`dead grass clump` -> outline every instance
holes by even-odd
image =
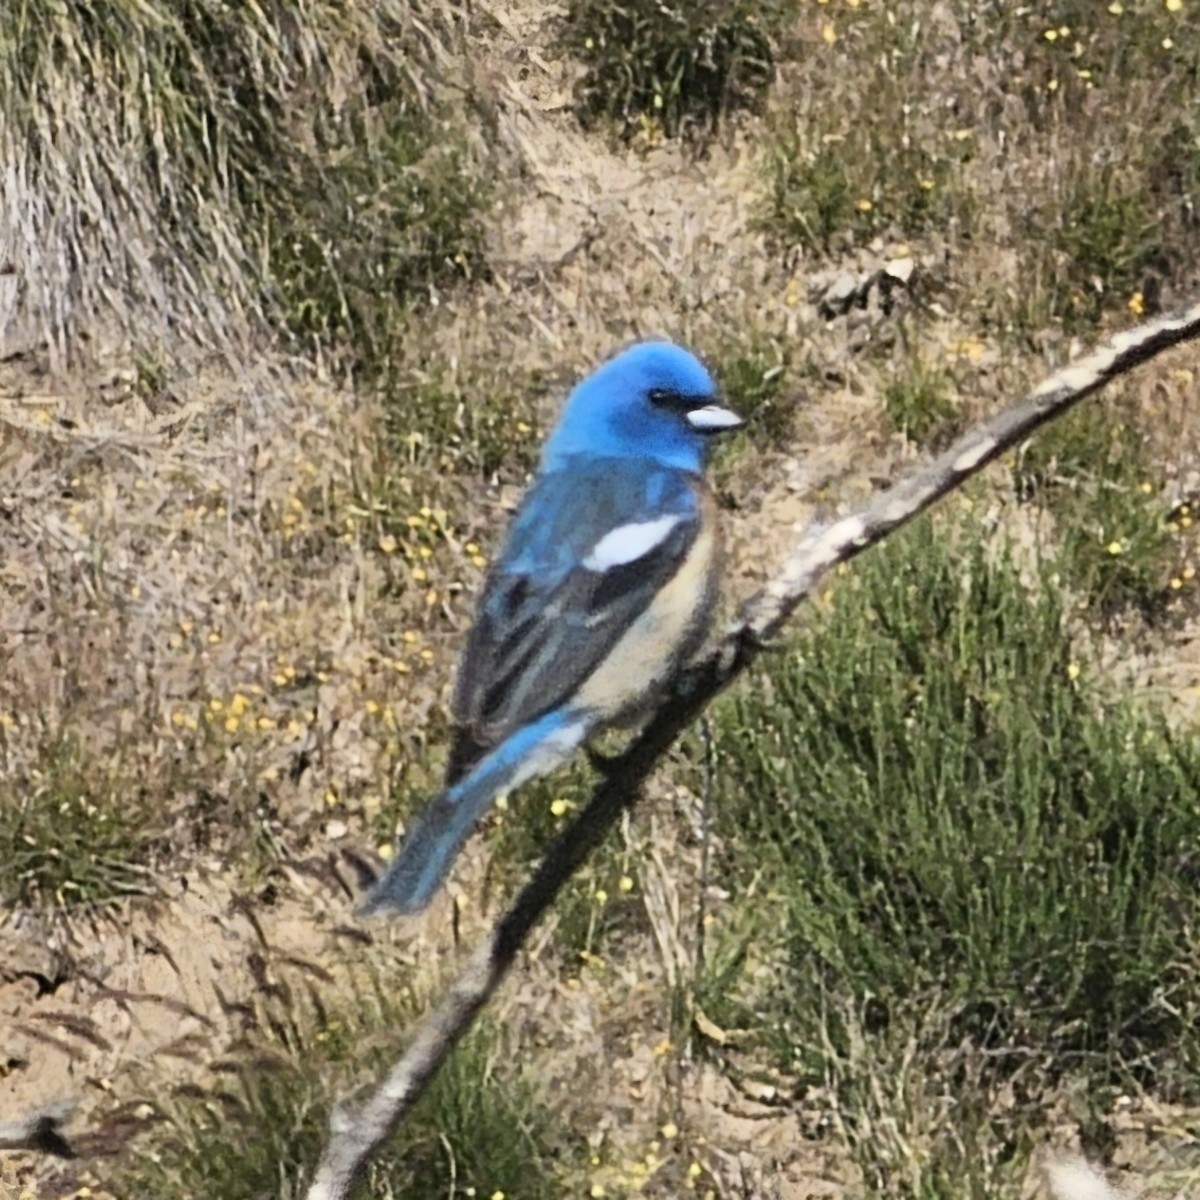
[[[422,18],[409,3],[219,6],[191,2],[134,9],[110,0],[100,4],[27,4],[19,34],[0,43],[0,209],[8,218],[0,240],[0,261],[16,281],[16,314],[40,334],[50,334],[64,359],[73,335],[114,317],[145,347],[180,338],[229,347],[248,321],[281,323],[304,337],[347,337],[369,361],[381,354],[390,312],[410,294],[470,272],[479,248],[474,216],[484,196],[461,137],[440,111],[429,67],[454,32],[446,9]]]

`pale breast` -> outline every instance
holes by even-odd
[[[635,619],[610,652],[577,692],[571,707],[590,710],[606,722],[613,722],[644,706],[701,642],[714,608],[719,547],[711,499],[704,493],[701,500],[705,512],[699,531],[679,569],[659,591],[649,606]]]

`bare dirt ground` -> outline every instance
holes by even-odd
[[[213,360],[149,393],[119,342],[85,376],[52,374],[43,348],[7,349],[0,339],[0,731],[7,773],[34,772],[53,730],[68,726],[83,753],[119,763],[121,782],[169,776],[183,815],[165,834],[188,850],[180,863],[145,880],[150,893],[92,913],[6,913],[0,938],[0,1125],[65,1100],[79,1105],[69,1128],[84,1158],[64,1164],[26,1153],[0,1162],[0,1196],[103,1195],[107,1167],[147,1122],[148,1102],[186,1084],[210,1085],[257,1011],[277,988],[313,982],[333,994],[369,962],[405,963],[425,988],[455,961],[445,897],[413,928],[360,927],[350,915],[358,880],[346,850],[371,855],[381,773],[421,756],[423,723],[444,704],[453,654],[479,574],[460,554],[433,561],[434,602],[385,591],[389,562],[361,531],[327,549],[317,570],[295,548],[296,527],[317,520],[322,497],[353,489],[376,416],[368,401],[316,375],[299,384],[269,370],[241,380]],[[819,319],[808,295],[807,264],[774,262],[751,217],[758,185],[753,147],[736,134],[701,163],[671,147],[616,151],[581,133],[569,110],[570,68],[538,51],[539,33],[553,6],[499,10],[478,70],[497,150],[524,165],[525,180],[494,215],[491,282],[449,299],[420,326],[426,354],[462,364],[510,360],[545,372],[547,412],[567,381],[630,338],[658,333],[714,341],[739,319],[797,344],[838,377],[794,395],[796,442],[790,454],[762,453],[731,485],[739,508],[726,514],[736,566],[729,592],[741,597],[764,577],[798,528],[901,472],[915,453],[888,430],[875,389],[877,368],[855,365],[846,324]],[[643,952],[600,978],[586,967],[567,982],[546,938],[507,988],[497,1016],[538,1058],[538,1073],[634,1157],[677,1117],[733,1195],[787,1198],[857,1195],[855,1174],[816,1134],[822,1114],[795,1112],[675,1048],[667,1050],[670,981],[687,970],[696,864],[677,843],[661,796],[626,835],[645,860],[644,892],[658,898]],[[1200,715],[1200,630],[1196,623],[1113,653],[1190,723]],[[1184,472],[1200,444],[1194,392],[1200,353],[1177,354],[1143,383],[1147,418],[1168,428],[1163,470]],[[286,865],[269,882],[221,856],[221,837],[195,834],[204,809],[203,787],[245,795],[245,820],[259,822]],[[1177,1113],[1131,1116],[1127,1160],[1146,1165],[1147,1195],[1183,1197],[1179,1163],[1147,1140],[1180,1124]],[[451,549],[489,537],[499,497],[476,493],[452,519]],[[481,874],[483,850],[474,844],[456,878],[462,892]],[[600,1055],[604,1093],[587,1096],[577,1083]],[[397,630],[416,634],[403,671],[395,667]],[[984,373],[976,411],[1000,399]],[[480,918],[467,908],[466,943]]]

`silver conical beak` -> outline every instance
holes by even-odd
[[[744,419],[732,410],[711,404],[689,411],[686,415],[687,422],[695,429],[702,432],[720,432],[737,428],[744,424]]]

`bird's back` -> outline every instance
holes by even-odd
[[[457,730],[446,774],[451,783],[512,732],[578,695],[576,703],[604,710],[605,719],[648,688],[695,646],[694,627],[711,611],[716,543],[715,522],[700,519],[711,500],[698,475],[629,459],[588,458],[539,478],[527,493],[486,582],[459,671],[454,706]],[[599,563],[595,552],[607,534],[629,528],[665,530],[660,540],[628,563]],[[613,656],[607,673],[601,668],[622,638],[634,657]],[[652,600],[665,591],[652,618],[647,615]],[[642,673],[633,676],[629,663],[637,664]]]

